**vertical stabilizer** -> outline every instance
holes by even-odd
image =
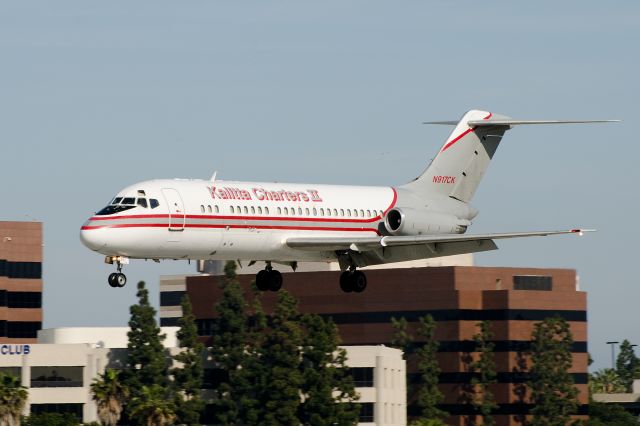
[[[495,119],[508,119],[508,117],[498,116],[487,111],[471,110],[462,117],[436,156],[423,174],[403,187],[421,196],[437,193],[468,203],[472,198],[505,132],[510,127],[505,125],[487,126],[470,125],[468,121],[475,121]]]

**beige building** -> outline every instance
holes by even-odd
[[[98,421],[96,407],[91,399],[90,384],[106,368],[122,369],[126,358],[127,327],[106,327],[102,328],[64,328],[41,330],[38,335],[38,344],[0,344],[0,372],[7,372],[20,377],[23,386],[28,388],[29,398],[24,414],[46,412],[66,412],[74,414],[80,422]],[[352,368],[361,405],[361,425],[406,425],[406,370],[401,351],[382,346],[347,346],[348,365]],[[168,336],[163,345],[173,354],[177,353],[176,327],[163,327],[161,331]],[[205,364],[205,380],[203,394],[206,400],[211,383],[207,383],[207,370],[211,371],[213,366]],[[207,424],[211,419],[204,418],[202,424]]]

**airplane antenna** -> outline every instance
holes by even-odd
[[[214,172],[210,179],[211,182],[215,182],[215,181],[217,174],[217,170],[215,171]]]

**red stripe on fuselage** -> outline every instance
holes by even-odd
[[[203,228],[220,229],[224,228],[243,229],[264,229],[287,230],[327,231],[362,232],[373,232],[379,235],[381,234],[376,229],[370,228],[349,228],[327,227],[314,227],[292,226],[278,226],[256,225],[217,224],[185,224],[183,228]],[[91,230],[107,228],[139,228],[156,227],[167,228],[171,225],[167,223],[155,223],[151,224],[127,224],[91,226],[82,226],[80,230]],[[172,224],[171,226],[175,228],[182,228],[181,224]]]

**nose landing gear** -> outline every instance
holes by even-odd
[[[118,258],[108,257],[104,261],[111,264],[116,263],[117,271],[116,273],[111,273],[108,278],[108,282],[111,287],[118,288],[124,287],[127,281],[126,275],[121,272],[122,268],[122,263],[123,265],[122,259]]]

